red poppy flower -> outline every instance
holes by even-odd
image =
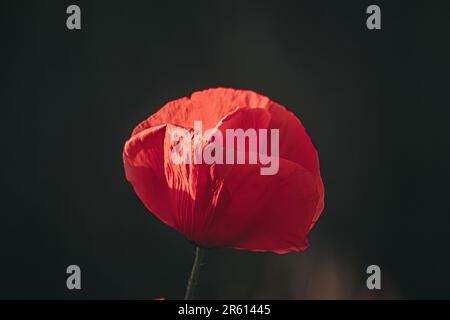
[[[268,98],[251,91],[217,88],[193,93],[190,98],[183,98],[167,103],[163,108],[136,127],[125,145],[123,155],[126,177],[145,206],[162,221],[183,234],[194,243],[204,247],[228,247],[256,251],[268,251],[279,253],[304,250],[308,246],[307,235],[321,214],[324,204],[324,190],[320,174],[318,155],[302,124],[296,116]],[[192,132],[194,121],[201,121],[204,130],[215,128],[225,136],[226,129],[279,129],[279,162],[276,174],[261,175],[262,163],[227,164],[187,163],[177,164],[172,161],[173,143],[173,131],[181,127]],[[211,143],[211,139],[201,144],[203,150]],[[245,153],[245,159],[249,159],[251,151]]]

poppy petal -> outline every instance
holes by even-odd
[[[163,106],[159,111],[137,126],[133,132],[133,135],[148,128],[165,124],[170,124],[187,128],[193,128],[194,121],[202,121],[204,130],[214,128],[220,120],[237,108],[260,108],[267,109],[274,103],[266,97],[249,90],[239,90],[228,88],[214,88],[193,93],[190,98],[184,97],[170,102]]]
[[[164,166],[165,152],[164,144],[167,126],[164,125],[147,129],[134,136],[127,141],[124,148],[123,157],[125,171],[127,180],[131,183],[136,193],[147,208],[161,220],[167,224],[173,227],[175,222],[172,215],[170,191],[167,184],[164,173]]]
[[[223,184],[214,214],[207,223],[207,227],[203,231],[199,243],[209,246],[220,246],[257,251],[271,251],[277,253],[285,253],[291,251],[303,251],[308,245],[307,236],[320,199],[320,182],[309,172],[299,165],[289,160],[281,159],[279,171],[276,175],[260,175],[260,165],[213,165],[213,178]]]
[[[281,158],[279,172],[274,176],[261,176],[261,165],[229,165],[213,164],[212,169],[213,181],[218,182],[221,186],[220,194],[213,214],[206,223],[207,227],[197,236],[197,242],[207,246],[223,246],[258,251],[272,251],[278,253],[283,253],[291,251],[303,251],[307,246],[307,234],[323,208],[323,187],[320,175],[306,169],[296,162]],[[266,129],[273,121],[272,115],[266,109],[251,109],[247,108],[236,110],[224,118],[218,125],[216,129],[221,131],[224,138],[227,129]],[[280,130],[280,135],[287,126],[282,126]],[[296,121],[295,125],[302,129],[301,124]],[[315,149],[310,150],[315,156]]]
[[[149,210],[165,223],[182,233],[191,240],[195,241],[197,232],[201,231],[203,218],[213,209],[211,205],[215,190],[210,175],[210,166],[203,164],[193,164],[193,158],[191,163],[175,164],[171,158],[171,148],[178,141],[172,141],[172,132],[181,128],[170,125],[164,125],[144,130],[130,138],[126,143],[123,155],[125,169],[127,180],[132,184],[137,195]]]

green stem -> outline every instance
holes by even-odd
[[[193,265],[190,276],[188,282],[186,291],[184,299],[186,300],[190,300],[194,299],[195,288],[196,288],[198,282],[200,270],[204,254],[204,251],[198,246],[196,246],[195,253],[195,257]]]

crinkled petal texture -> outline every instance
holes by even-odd
[[[256,251],[269,251],[277,253],[286,253],[292,251],[303,251],[308,246],[307,235],[319,217],[324,207],[324,188],[321,179],[317,152],[299,119],[285,108],[265,97],[251,91],[219,88],[196,92],[189,98],[183,98],[170,102],[135,128],[130,139],[126,142],[123,154],[126,177],[145,206],[162,221],[183,234],[192,241],[204,247],[228,247]],[[208,129],[219,130],[225,138],[227,129],[279,129],[279,167],[277,173],[272,175],[261,175],[261,168],[267,166],[259,163],[251,164],[246,160],[245,164],[195,163],[174,164],[170,154],[177,141],[173,141],[174,131],[183,128],[192,132],[195,121],[202,121],[203,133]],[[245,156],[247,160],[250,154],[259,150],[247,150]],[[211,141],[202,142],[203,151]],[[224,148],[221,153],[229,151]]]

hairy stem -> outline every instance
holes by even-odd
[[[200,271],[201,266],[204,254],[204,251],[198,246],[196,246],[195,251],[195,257],[193,265],[190,276],[188,282],[184,299],[186,300],[190,300],[194,299],[195,288],[196,288],[198,282]]]

